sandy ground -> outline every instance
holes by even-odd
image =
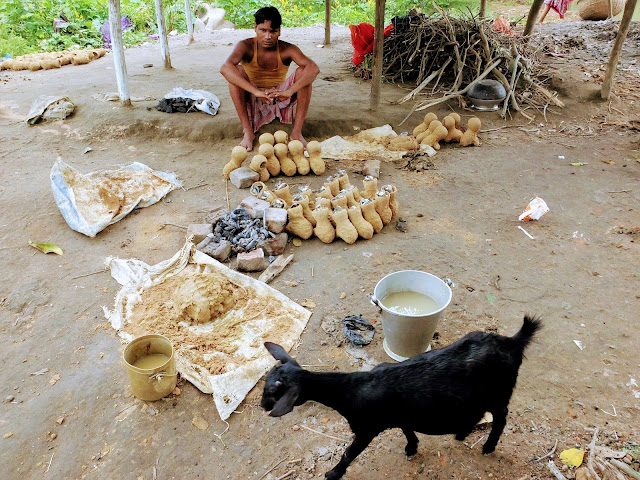
[[[121,359],[121,342],[105,321],[101,306],[111,306],[118,286],[108,273],[99,272],[106,256],[135,257],[152,264],[170,257],[184,244],[184,230],[163,224],[199,223],[208,208],[227,200],[220,172],[241,132],[219,68],[234,42],[250,34],[245,30],[200,34],[192,46],[182,37],[171,38],[172,71],[164,71],[157,45],[126,50],[131,96],[160,98],[174,86],[201,88],[221,96],[220,115],[159,113],[153,109],[157,101],[135,102],[131,109],[95,100],[92,95],[117,91],[111,56],[86,65],[50,71],[2,73],[0,77],[1,138],[0,203],[1,207],[0,360],[0,458],[5,478],[264,479],[320,477],[336,463],[351,435],[345,421],[336,413],[312,401],[275,420],[259,408],[262,380],[226,424],[219,419],[211,398],[182,381],[181,394],[148,404],[132,398]],[[311,298],[317,305],[294,355],[311,369],[354,371],[385,360],[379,316],[367,298],[380,278],[393,271],[410,268],[428,271],[454,282],[453,299],[439,326],[436,346],[448,345],[473,329],[513,335],[526,312],[542,316],[545,328],[528,351],[511,403],[507,426],[494,455],[482,456],[480,445],[487,428],[478,428],[462,445],[449,436],[420,437],[419,454],[407,462],[401,432],[394,430],[382,433],[350,467],[346,479],[553,479],[541,457],[557,443],[557,452],[573,447],[586,448],[596,427],[599,444],[619,449],[640,443],[640,350],[638,346],[640,178],[638,131],[638,37],[628,40],[611,102],[598,101],[599,83],[616,25],[600,24],[591,27],[565,23],[560,30],[544,25],[542,34],[559,34],[558,57],[545,58],[566,108],[528,125],[521,116],[505,123],[496,113],[480,113],[484,129],[511,127],[483,133],[480,148],[445,147],[433,160],[434,168],[418,174],[384,163],[380,182],[396,184],[408,233],[389,226],[368,242],[322,244],[316,238],[286,249],[296,259],[271,285],[294,299]],[[49,170],[58,156],[84,173],[138,161],[160,170],[177,172],[187,188],[206,182],[205,187],[173,191],[163,202],[135,212],[91,239],[69,229],[52,199]],[[347,29],[335,28],[330,47],[316,48],[324,36],[322,28],[284,29],[283,39],[295,41],[322,67],[304,132],[309,140],[390,122],[399,132],[419,124],[421,113],[398,127],[410,107],[390,105],[411,87],[384,85],[382,110],[374,115],[367,110],[369,87],[348,72],[351,48]],[[34,98],[41,93],[68,95],[77,105],[76,113],[64,122],[28,127],[22,122]],[[376,325],[375,342],[359,351],[340,343],[324,330],[348,314],[361,314]],[[542,196],[552,210],[539,221],[524,225],[534,240],[518,229],[517,216],[534,195]],[[65,250],[64,256],[44,255],[27,245],[29,239],[56,243]],[[237,205],[247,193],[230,187],[230,204]],[[320,186],[322,178],[295,178],[290,183]],[[209,421],[205,431],[192,426],[194,416]],[[574,34],[587,40],[570,47]],[[329,174],[344,165],[338,162],[329,165]],[[440,115],[450,110],[444,105],[434,111]]]

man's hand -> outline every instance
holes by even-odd
[[[267,94],[271,99],[275,99],[276,102],[279,103],[291,98],[292,97],[294,93],[289,90],[282,91],[275,89],[269,89],[271,90],[267,90]]]
[[[253,94],[256,98],[260,99],[263,103],[268,104],[272,104],[273,100],[268,91],[262,90],[258,88],[253,93]]]

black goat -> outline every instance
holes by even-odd
[[[483,448],[484,455],[493,452],[505,426],[509,403],[523,357],[523,352],[541,325],[535,317],[525,316],[522,328],[512,338],[491,333],[473,332],[451,345],[415,356],[403,362],[395,364],[382,363],[369,372],[342,373],[332,372],[311,372],[304,369],[279,345],[266,341],[265,346],[272,356],[283,363],[272,368],[268,373],[261,404],[274,418],[292,412],[293,407],[314,400],[336,410],[346,418],[355,436],[353,443],[347,448],[340,461],[325,477],[332,480],[341,478],[350,464],[380,432],[390,428],[401,428],[407,439],[406,454],[412,457],[417,451],[418,439],[414,431],[431,435],[454,434],[458,441],[464,440],[487,411],[493,414],[492,430]]]

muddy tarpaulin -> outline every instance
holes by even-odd
[[[278,342],[288,351],[298,340],[312,313],[264,283],[235,271],[197,250],[192,242],[187,241],[180,251],[170,258],[155,265],[149,265],[138,259],[120,259],[108,257],[105,262],[113,277],[122,287],[116,296],[113,311],[104,308],[105,315],[124,342],[147,333],[159,333],[169,338],[174,347],[179,374],[205,393],[212,394],[220,417],[224,420],[230,416],[257,382],[276,362],[262,345],[266,341]]]
[[[136,208],[142,208],[152,205],[160,200],[171,191],[181,185],[175,174],[153,170],[144,164],[136,162],[116,170],[102,170],[83,175],[77,170],[66,164],[59,158],[53,166],[50,176],[52,190],[55,201],[68,225],[74,230],[92,237],[108,226],[120,220]]]

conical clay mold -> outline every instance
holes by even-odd
[[[275,157],[274,148],[271,144],[266,143],[259,146],[259,153],[264,156],[267,160],[266,168],[271,176],[276,176],[281,172],[280,163],[276,156]]]
[[[331,201],[332,207],[334,208],[339,207],[343,209],[347,209],[348,207],[348,201],[347,197],[346,192],[342,191],[340,192]]]
[[[339,186],[340,190],[344,190],[348,188],[350,185],[350,181],[347,173],[346,170],[340,170],[333,176],[338,178]]]
[[[332,196],[334,197],[338,194],[340,190],[339,186],[339,182],[337,178],[332,176],[329,176],[324,183],[324,186],[330,190]]]
[[[315,141],[309,141],[307,147],[307,151],[309,154],[309,161],[311,170],[313,171],[315,175],[322,175],[326,169],[326,165],[324,160],[321,155],[321,146],[319,142]]]
[[[349,220],[347,210],[340,207],[336,207],[333,212],[332,217],[336,225],[336,235],[348,244],[354,244],[358,237],[358,233],[355,227]]]
[[[254,156],[250,163],[250,168],[260,174],[260,181],[264,182],[268,180],[270,176],[269,172],[266,167],[267,161],[266,157],[260,154]]]
[[[397,189],[395,185],[386,185],[382,188],[389,193],[390,200],[389,201],[389,206],[392,212],[392,217],[395,218],[399,215],[399,203],[397,197]]]

